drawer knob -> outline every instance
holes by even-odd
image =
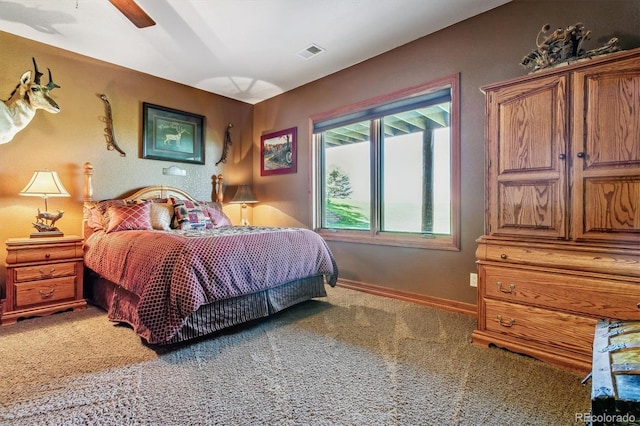
[[[503,321],[503,319],[501,315],[498,315],[497,318],[499,325],[509,328],[513,326],[515,322],[515,319],[512,318],[508,321]]]
[[[39,271],[42,277],[52,277],[55,271],[55,268],[53,267],[52,266],[50,270],[48,273],[46,272],[41,268]]]
[[[640,310],[640,303],[637,303],[636,307],[637,305],[637,309],[638,307]]]
[[[504,253],[500,255],[500,257],[502,260],[506,260],[507,258],[507,254],[504,254]]]
[[[52,256],[51,255],[50,253],[45,253],[45,258],[48,259]]]
[[[56,288],[50,287],[48,292],[42,291],[44,290],[39,290],[39,292],[40,296],[44,299],[50,298],[53,294]]]
[[[511,294],[515,289],[515,284],[510,284],[508,288],[503,288],[503,283],[501,282],[496,282],[499,292]]]

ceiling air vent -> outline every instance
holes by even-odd
[[[310,46],[297,53],[297,55],[307,60],[318,55],[319,54],[325,51],[324,49],[314,44],[311,44]]]

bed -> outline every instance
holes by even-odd
[[[85,295],[89,302],[105,309],[111,321],[129,324],[138,336],[151,345],[173,344],[207,335],[232,326],[266,317],[301,302],[326,295],[325,284],[336,286],[338,271],[334,257],[323,239],[313,231],[301,228],[282,228],[255,226],[233,226],[222,210],[222,175],[214,176],[211,202],[199,200],[182,190],[167,186],[146,187],[117,199],[97,201],[93,199],[93,165],[85,163],[83,228],[85,245]]]

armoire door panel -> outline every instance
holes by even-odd
[[[554,86],[528,94],[500,102],[499,106],[501,122],[499,139],[499,173],[520,172],[531,170],[549,170],[554,168],[553,159],[555,137],[554,132],[554,110],[548,106],[554,105]]]
[[[556,238],[561,238],[565,236],[564,221],[564,202],[559,195],[560,189],[557,181],[500,182],[498,187],[500,209],[498,213],[498,227],[494,230],[494,234],[513,235],[534,234],[539,237]]]
[[[640,176],[635,177],[603,178],[585,179],[583,200],[589,207],[585,212],[585,222],[582,234],[587,237],[608,239],[612,237],[611,233],[615,234],[623,241],[627,235],[630,242],[640,242]]]
[[[640,69],[633,73],[625,72],[614,73],[607,75],[595,75],[586,77],[585,122],[589,124],[585,127],[586,143],[584,168],[588,170],[593,167],[640,167],[640,121],[637,116],[640,111]]]

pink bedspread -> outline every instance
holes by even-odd
[[[296,228],[241,227],[222,227],[203,231],[129,231],[108,233],[96,232],[86,240],[85,265],[106,279],[119,284],[139,296],[138,313],[140,321],[136,332],[150,343],[166,341],[181,328],[184,319],[204,304],[219,300],[257,292],[308,276],[323,274],[331,286],[335,285],[337,278],[337,268],[333,257],[324,240],[311,230]]]

